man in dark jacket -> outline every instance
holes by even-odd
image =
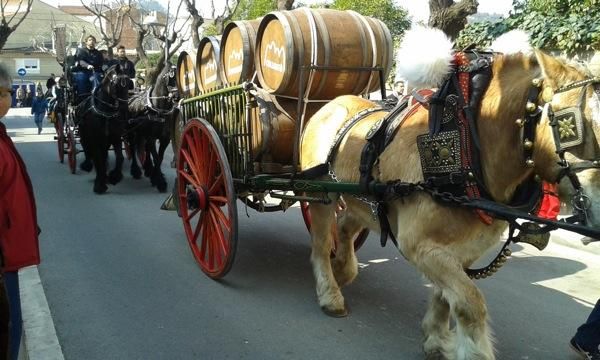
[[[101,53],[95,48],[96,42],[96,38],[90,34],[86,39],[86,46],[78,48],[75,56],[79,66],[82,70],[88,72],[93,84],[93,88],[95,88],[100,84],[102,71],[103,57]]]
[[[117,47],[117,60],[120,67],[124,74],[126,74],[130,79],[134,79],[135,77],[135,67],[132,61],[131,61],[126,57],[125,48],[123,45],[121,45]]]

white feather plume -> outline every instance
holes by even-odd
[[[405,79],[412,88],[427,88],[440,86],[450,71],[453,59],[452,42],[441,30],[437,29],[420,26],[416,26],[405,33],[403,40],[397,54],[397,73],[396,77]]]
[[[522,53],[527,55],[532,53],[533,51],[531,44],[529,35],[524,31],[520,30],[513,30],[499,36],[496,40],[494,40],[491,47],[493,51],[502,53],[507,54],[511,54]]]

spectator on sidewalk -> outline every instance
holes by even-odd
[[[36,95],[33,99],[31,108],[31,112],[34,117],[34,121],[38,129],[38,135],[42,133],[43,121],[45,117],[48,107],[48,99],[44,97],[41,89],[36,90]]]
[[[586,322],[579,327],[575,335],[570,342],[571,347],[584,359],[591,360],[600,360],[600,299],[599,299],[589,316]]]
[[[22,336],[22,322],[18,273],[18,269],[32,265],[38,265],[40,261],[38,240],[39,228],[37,224],[36,207],[32,185],[24,163],[7,133],[5,125],[0,121],[0,255],[2,286],[4,291],[0,291],[0,297],[5,296],[0,301],[0,333],[8,334],[8,338],[0,339],[0,359],[17,360]],[[0,63],[0,119],[4,118],[11,106],[12,80],[7,70]]]
[[[26,92],[24,86],[19,86],[17,89],[16,95],[17,103],[17,107],[23,107],[25,106]]]

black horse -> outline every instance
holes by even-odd
[[[136,179],[141,178],[141,170],[134,155],[138,154],[144,169],[144,175],[150,178],[152,186],[156,186],[160,192],[165,192],[167,188],[167,183],[161,167],[165,151],[170,142],[171,127],[177,111],[174,78],[174,72],[169,62],[158,76],[155,84],[144,91],[133,96],[129,102],[129,114],[130,118],[128,126],[126,140],[133,152],[131,168],[131,175]]]
[[[121,72],[120,66],[116,65],[107,70],[101,83],[92,93],[89,97],[84,100],[77,106],[75,118],[78,122],[82,145],[85,155],[85,160],[80,166],[83,171],[91,171],[92,167],[96,167],[96,176],[93,189],[95,193],[100,194],[107,192],[107,181],[114,185],[122,180],[122,166],[124,159],[122,152],[122,137],[128,113],[127,105],[129,96],[128,92],[131,82],[127,75]],[[108,150],[112,144],[115,153],[116,159],[114,168],[107,177]]]

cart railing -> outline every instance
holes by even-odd
[[[180,101],[184,122],[194,118],[202,118],[210,123],[218,133],[226,153],[232,173],[233,179],[244,179],[251,175],[252,165],[251,128],[247,114],[246,108],[249,104],[249,94],[239,85],[218,90]]]

